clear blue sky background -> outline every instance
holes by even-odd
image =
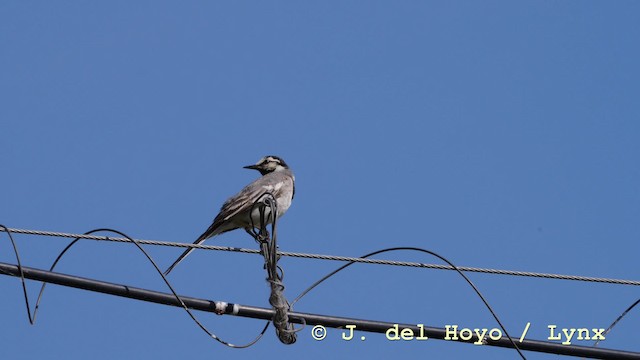
[[[640,3],[588,1],[296,2],[116,1],[104,2],[4,2],[0,6],[0,159],[2,163],[0,222],[10,227],[75,232],[110,226],[137,238],[192,242],[209,224],[224,200],[259,175],[241,168],[270,153],[283,157],[297,174],[297,191],[293,206],[279,224],[279,241],[282,250],[354,256],[391,246],[417,246],[436,251],[459,265],[633,279],[640,279],[640,166],[640,69]],[[10,359],[216,358],[251,359],[264,356],[319,359],[335,353],[342,356],[514,359],[515,351],[432,340],[425,342],[389,342],[382,335],[366,334],[366,341],[339,341],[340,331],[330,330],[326,341],[316,342],[305,328],[294,346],[280,345],[271,328],[263,340],[247,350],[228,349],[211,340],[179,309],[53,286],[47,288],[35,327],[28,324],[18,280],[0,276],[2,295],[0,357]],[[461,277],[449,272],[365,265],[357,265],[327,282],[296,305],[298,311],[436,326],[492,328],[498,326]],[[640,295],[638,287],[469,274],[513,334],[518,336],[530,321],[529,339],[546,339],[547,326],[605,328]],[[197,251],[169,277],[181,294],[267,307],[268,290],[260,256]],[[62,272],[167,291],[148,261],[131,245],[86,241],[73,248],[58,268]],[[282,258],[289,300],[340,263]],[[220,337],[237,344],[252,340],[264,322],[199,313],[204,323]],[[17,235],[24,265],[47,268],[68,240]],[[636,308],[600,346],[637,351],[640,313]],[[206,243],[255,248],[253,240],[242,232],[226,234]],[[161,267],[168,266],[181,250],[147,247]],[[381,258],[438,263],[437,259],[421,254],[395,253]],[[6,234],[0,235],[0,262],[15,262]],[[527,353],[530,359],[550,359],[556,356]],[[29,282],[29,295],[36,297],[37,283]]]

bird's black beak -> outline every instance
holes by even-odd
[[[245,169],[249,169],[258,170],[259,168],[259,166],[257,165],[250,165],[242,167]]]

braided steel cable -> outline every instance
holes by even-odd
[[[496,269],[461,266],[456,267],[463,272],[471,272],[491,274],[541,278],[588,282],[593,282],[625,285],[640,286],[640,280],[631,280],[584,276],[534,272]],[[416,262],[400,261],[331,255],[278,251],[279,256],[336,261],[363,263],[396,266],[437,269],[442,270],[456,270],[448,265],[436,264],[429,264]],[[254,254],[260,254],[260,250],[234,247],[196,244],[153,240],[134,240],[140,244],[175,247],[192,248],[207,250],[224,251]],[[8,231],[14,233],[43,236],[71,238],[78,238],[102,241],[123,242],[131,242],[129,239],[120,237],[112,237],[34,230],[8,228]],[[6,232],[7,230],[0,228],[0,231]]]

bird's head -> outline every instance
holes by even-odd
[[[245,166],[244,168],[257,170],[263,175],[265,175],[272,172],[284,170],[289,168],[287,164],[279,157],[270,155],[271,156],[266,156],[261,159],[254,165]]]

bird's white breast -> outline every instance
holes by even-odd
[[[264,185],[263,188],[266,192],[277,193],[281,191],[280,196],[277,197],[278,218],[286,212],[290,206],[292,201],[293,193],[293,183],[292,179],[287,179],[271,185]],[[286,185],[287,188],[283,189]]]

